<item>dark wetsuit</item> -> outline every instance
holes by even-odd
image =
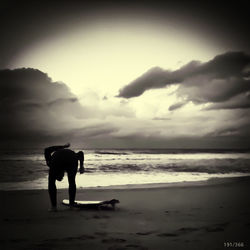
[[[58,146],[53,146],[55,147],[50,147],[45,149],[45,157],[47,164],[49,167],[49,181],[48,185],[49,193],[52,205],[52,206],[56,206],[57,204],[57,197],[56,183],[55,185],[56,180],[62,180],[65,171],[66,173],[67,171],[69,186],[69,196],[70,204],[74,204],[76,192],[76,187],[75,178],[77,171],[79,158],[77,153],[69,149],[66,149],[62,147]]]

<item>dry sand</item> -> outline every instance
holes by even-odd
[[[82,249],[89,250],[93,249],[98,250],[106,249],[113,250],[125,249],[130,250],[143,250],[150,249],[154,250],[179,249],[250,249],[250,201],[249,196],[250,192],[250,178],[234,178],[230,179],[205,182],[201,185],[192,185],[154,188],[150,187],[123,189],[107,189],[77,190],[77,200],[94,200],[115,198],[120,200],[116,210],[70,210],[59,203],[59,212],[48,212],[49,204],[47,190],[13,191],[1,191],[1,234],[0,245],[2,250],[19,249],[36,250],[65,249],[69,250]],[[58,190],[58,202],[68,197],[67,190]]]

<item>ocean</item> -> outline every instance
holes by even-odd
[[[181,149],[96,149],[87,150],[79,149],[75,149],[75,151],[83,150],[85,155],[85,172],[83,175],[77,174],[76,180],[78,189],[79,188],[114,187],[124,185],[148,184],[177,183],[199,181],[203,181],[212,178],[221,178],[241,176],[246,176],[250,175],[250,150],[213,150]],[[42,149],[30,150],[26,149],[12,151],[0,150],[0,190],[47,189],[48,168],[45,162]],[[57,182],[57,188],[68,188],[67,176],[65,176],[62,182]]]

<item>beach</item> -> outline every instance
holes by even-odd
[[[76,209],[72,210],[61,204],[62,200],[69,197],[67,189],[58,189],[58,212],[48,212],[50,205],[47,190],[28,190],[0,191],[1,199],[1,249],[5,250],[14,249],[40,250],[59,249],[99,249],[116,250],[123,249],[154,250],[177,249],[249,249],[250,221],[250,177],[240,177],[238,178],[227,178],[210,180],[202,182],[186,183],[175,185],[150,185],[128,186],[113,188],[78,189],[76,200],[107,200],[115,198],[120,201],[115,210],[97,210],[93,209],[85,210]]]

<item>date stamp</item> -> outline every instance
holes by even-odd
[[[243,248],[245,246],[244,242],[224,242],[224,247],[229,248]]]

